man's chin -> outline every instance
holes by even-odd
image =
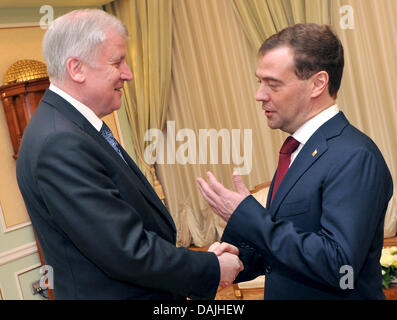
[[[267,120],[267,124],[269,128],[274,129],[280,129],[280,125],[274,121],[272,121],[268,119]]]
[[[115,111],[119,110],[121,107],[121,103],[117,105],[113,107],[112,113],[114,111]]]

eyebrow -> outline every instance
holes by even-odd
[[[258,79],[259,79],[267,81],[274,81],[279,83],[283,83],[284,82],[280,80],[269,76],[264,77],[260,77],[256,72],[255,75]]]
[[[116,62],[123,60],[125,57],[125,55],[112,55],[110,58],[111,61]]]

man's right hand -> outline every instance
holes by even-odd
[[[217,254],[218,259],[220,266],[221,275],[220,286],[222,288],[226,287],[232,284],[235,279],[240,271],[244,269],[243,263],[241,261],[238,256],[238,249],[232,245],[228,244],[228,250],[222,250],[222,252]],[[234,248],[231,251],[230,248]],[[210,247],[210,251],[212,251]],[[222,248],[225,249],[227,248]]]

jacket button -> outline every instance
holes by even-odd
[[[266,265],[265,269],[265,273],[268,274],[272,273],[271,272],[271,270],[272,270],[270,265]]]

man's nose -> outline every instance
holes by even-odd
[[[270,99],[270,97],[266,89],[262,84],[258,89],[256,93],[256,101],[269,101]]]
[[[126,62],[123,64],[123,68],[121,74],[122,79],[126,81],[129,81],[133,79],[133,75],[127,63]]]

